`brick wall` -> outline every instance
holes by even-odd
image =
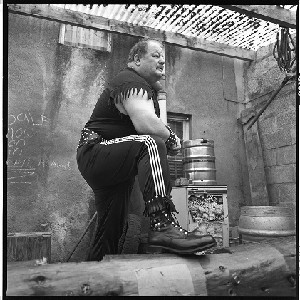
[[[267,111],[261,117],[258,124],[263,150],[263,154],[270,204],[273,205],[288,205],[295,209],[296,199],[296,140],[295,136],[296,122],[295,99],[295,84],[291,84],[288,86],[284,87],[280,93],[269,106]]]
[[[259,139],[261,143],[266,182],[269,201],[269,205],[290,206],[295,212],[296,198],[296,86],[295,82],[290,82],[283,88],[259,118],[257,124]],[[249,101],[248,106],[258,111],[267,100],[271,97],[272,93],[281,83],[285,76],[285,73],[280,71],[276,61],[273,56],[273,45],[259,49],[257,53],[257,60],[251,64],[247,72],[247,94]]]

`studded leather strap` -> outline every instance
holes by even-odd
[[[170,127],[166,125],[166,127],[169,131],[170,132],[170,136],[168,138],[165,143],[168,150],[171,149],[172,145],[176,145],[176,134],[172,131]]]
[[[101,136],[96,133],[93,131],[87,128],[83,128],[81,132],[81,137],[79,141],[77,149],[86,144],[94,143],[99,142],[102,140]]]

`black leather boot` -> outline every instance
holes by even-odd
[[[217,245],[215,239],[210,235],[199,235],[186,231],[181,227],[176,219],[172,214],[176,210],[172,201],[168,196],[161,201],[157,199],[153,201],[160,204],[153,207],[149,201],[148,206],[148,211],[146,205],[146,209],[149,213],[150,219],[151,229],[149,233],[149,239],[148,237],[149,246],[157,246],[172,252],[182,254],[190,254],[203,251],[211,248]]]

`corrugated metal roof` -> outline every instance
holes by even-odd
[[[226,9],[216,5],[156,5],[148,4],[144,5],[116,4],[101,5],[93,4],[89,5],[77,4],[50,4],[69,10],[76,11],[92,15],[113,19],[131,24],[168,32],[179,33],[189,37],[197,37],[212,41],[255,51],[261,47],[275,42],[277,33],[279,29],[279,25],[259,19],[249,17],[243,14]],[[296,5],[280,5],[286,9],[296,10]],[[293,34],[297,30],[289,30]]]

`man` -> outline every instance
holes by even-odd
[[[181,228],[173,215],[176,210],[170,196],[171,190],[167,154],[174,155],[181,149],[180,139],[161,120],[155,87],[164,73],[164,57],[162,44],[156,40],[144,39],[132,47],[128,60],[128,66],[117,75],[103,92],[95,106],[94,110],[82,133],[77,152],[78,167],[82,175],[94,192],[95,196],[95,203],[98,214],[98,226],[88,260],[101,260],[105,254],[116,254],[121,252],[119,242],[126,219],[129,199],[135,177],[138,174],[139,185],[145,202],[144,215],[150,217],[149,245],[158,246],[175,253],[193,253],[213,247],[217,244],[211,235],[199,236],[194,233],[190,233]]]

